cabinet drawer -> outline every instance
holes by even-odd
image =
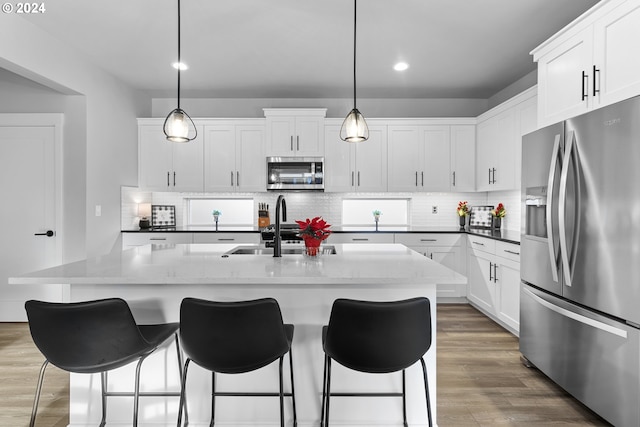
[[[495,244],[495,255],[518,262],[520,262],[520,246],[514,244],[498,241]]]
[[[260,244],[260,233],[244,233],[222,232],[218,232],[216,233],[194,233],[193,238],[193,243],[243,243]]]
[[[123,248],[135,246],[140,246],[150,244],[173,244],[192,243],[192,233],[155,232],[143,232],[141,233],[123,233],[122,240]]]
[[[399,243],[408,246],[460,246],[461,236],[462,235],[454,233],[448,234],[426,233],[399,233],[395,235],[395,243]]]
[[[470,235],[468,238],[468,247],[473,251],[479,251],[492,254],[495,254],[496,240],[475,236]]]
[[[335,243],[394,243],[394,234],[388,233],[383,234],[365,233],[334,233],[328,240],[328,244]]]

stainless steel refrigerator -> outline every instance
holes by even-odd
[[[520,351],[524,357],[571,394],[615,426],[640,426],[640,96],[580,116],[524,136],[522,144],[522,200],[524,216],[521,240],[521,306]]]

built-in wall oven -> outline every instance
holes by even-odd
[[[289,190],[324,191],[324,157],[267,157],[267,190]]]

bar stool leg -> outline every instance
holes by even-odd
[[[428,415],[428,419],[429,427],[432,427],[432,421],[431,408],[429,394],[428,380],[427,375],[427,371],[425,363],[423,358],[420,359],[424,375],[425,390],[426,398],[427,409]]]
[[[48,364],[48,360],[45,360],[41,367],[38,379],[36,391],[33,404],[31,417],[29,426],[34,427],[35,423],[36,415],[43,382],[44,378],[45,371]]]
[[[290,347],[289,354],[290,369],[291,383],[292,405],[293,407],[293,415],[294,427],[297,427],[297,414],[295,397],[294,382],[294,374],[292,350]]]
[[[108,372],[104,371],[106,372],[101,372],[101,385],[102,413],[101,422],[98,427],[104,427],[106,424],[106,415],[107,401],[108,379]]]
[[[330,402],[330,398],[331,368],[331,358],[327,358],[327,370],[326,393],[326,406],[325,419],[325,423],[324,427],[328,427],[329,425],[329,416]]]
[[[142,362],[146,359],[146,356],[140,358],[136,366],[135,380],[134,399],[133,427],[137,427],[138,423],[139,402],[140,386],[140,374],[141,366]]]
[[[183,379],[182,371],[183,365],[183,360],[182,353],[180,348],[179,337],[177,331],[174,335],[175,339],[177,355],[178,366],[181,384],[181,399],[182,397],[183,389],[182,385]],[[185,425],[188,425],[188,412],[186,407],[184,408],[185,418]]]
[[[324,360],[323,376],[322,387],[322,399],[321,412],[320,427],[324,427],[325,419],[326,392],[327,372],[327,363],[328,357],[325,353]]]
[[[191,360],[188,357],[184,365],[184,369],[182,370],[181,391],[179,404],[178,413],[177,427],[182,427],[182,412],[184,407],[185,415],[187,411],[186,404],[186,382],[187,376],[188,366]],[[186,423],[185,425],[188,425],[188,421],[189,420],[185,419]]]
[[[215,372],[212,372],[212,390],[211,411],[211,416],[210,427],[214,427],[215,421],[215,395],[216,391],[215,376]]]
[[[284,398],[283,375],[283,361],[284,357],[282,355],[279,360],[279,389],[280,411],[280,423],[281,427],[284,427]]]
[[[404,368],[402,371],[402,392],[403,414],[403,419],[404,427],[408,427],[407,417],[406,402],[406,376]]]

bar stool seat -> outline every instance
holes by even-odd
[[[280,400],[280,425],[284,427],[284,396],[292,397],[293,417],[293,425],[297,427],[297,419],[294,386],[293,361],[291,346],[294,333],[294,325],[283,323],[280,307],[274,298],[266,298],[248,301],[230,302],[211,301],[194,298],[184,298],[181,304],[180,313],[180,335],[183,347],[187,356],[183,371],[183,385],[178,418],[178,427],[182,425],[182,410],[186,405],[186,382],[189,365],[191,361],[212,373],[211,419],[210,426],[214,425],[216,396],[278,396]],[[224,392],[216,390],[216,373],[227,374],[238,374],[253,371],[269,365],[279,359],[279,393],[245,392]],[[283,383],[283,361],[285,353],[289,353],[291,392],[285,394]]]
[[[133,426],[137,426],[139,396],[180,396],[179,392],[139,392],[140,369],[143,361],[173,335],[175,339],[178,356],[178,368],[182,380],[182,359],[177,332],[179,328],[179,323],[172,323],[149,325],[137,325],[126,301],[119,298],[111,298],[99,300],[70,303],[53,303],[33,300],[29,300],[25,304],[31,335],[35,344],[45,357],[39,376],[30,423],[31,427],[35,425],[38,404],[46,367],[50,363],[67,372],[87,374],[100,373],[102,386],[102,415],[100,426],[104,426],[106,422],[106,398],[114,396],[130,396],[134,398]],[[133,392],[107,392],[107,372],[124,366],[137,360],[135,379],[135,388]]]
[[[406,410],[406,391],[405,370],[419,360],[422,366],[429,426],[432,426],[432,422],[426,365],[423,357],[430,348],[432,339],[430,301],[426,298],[420,297],[400,301],[384,302],[363,301],[348,299],[336,299],[333,304],[328,325],[323,327],[322,338],[325,356],[324,363],[322,406],[321,411],[321,426],[329,427],[330,397],[338,396],[402,397],[404,427],[408,426]],[[390,373],[402,371],[402,392],[359,392],[331,393],[331,365],[332,359],[350,369],[365,373]]]

